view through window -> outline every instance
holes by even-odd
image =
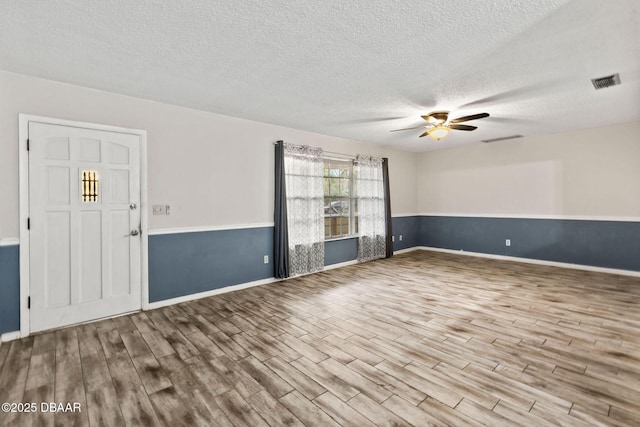
[[[331,239],[355,235],[358,233],[357,218],[357,204],[356,191],[353,173],[353,162],[346,160],[345,161],[337,160],[325,159],[324,164],[324,213],[325,239]]]

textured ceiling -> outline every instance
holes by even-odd
[[[512,134],[535,135],[640,120],[640,3],[636,0],[508,0],[334,1],[200,0],[178,1],[146,0],[0,0],[0,69],[265,122],[414,151],[453,147]],[[439,109],[451,110],[453,117],[487,111],[492,117],[469,123],[480,127],[474,132],[453,132],[441,142],[419,137],[420,130],[390,133],[394,129],[420,124],[420,115]],[[623,85],[595,91],[589,79],[619,72]]]

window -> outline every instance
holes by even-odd
[[[353,162],[347,161],[325,159],[324,164],[324,215],[325,239],[331,239],[356,235],[358,233],[357,214],[357,201],[353,173]]]
[[[82,202],[98,202],[98,177],[96,171],[82,171]]]

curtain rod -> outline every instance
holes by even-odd
[[[355,160],[357,156],[355,155],[346,154],[342,153],[329,151],[323,150],[323,153],[327,153],[345,157],[349,159]],[[302,147],[302,145],[283,143],[285,145],[291,145],[295,146]],[[277,141],[273,143],[273,145],[277,145],[279,141]],[[333,159],[336,160],[348,160],[346,159]]]

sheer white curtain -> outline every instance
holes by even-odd
[[[285,169],[289,256],[290,275],[298,275],[322,270],[324,266],[324,197],[323,174],[323,153],[321,149],[304,146],[285,145],[284,161]]]
[[[356,181],[357,195],[357,208],[359,229],[358,256],[358,261],[365,261],[386,257],[385,228],[385,203],[382,159],[361,156],[357,156],[354,165],[354,173]]]

